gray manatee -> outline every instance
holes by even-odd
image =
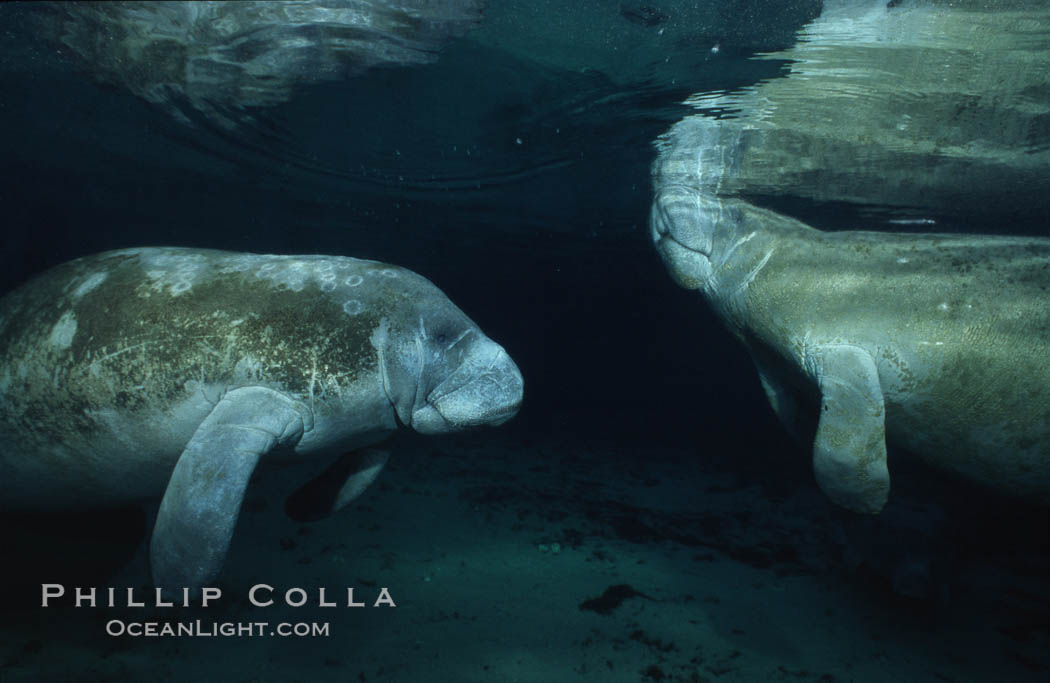
[[[0,299],[0,507],[11,509],[56,509],[106,505],[162,497],[150,548],[153,576],[157,586],[198,588],[213,580],[221,569],[250,477],[261,457],[276,461],[340,455],[376,443],[403,424],[427,435],[501,422],[515,415],[523,396],[523,379],[511,358],[428,280],[403,268],[348,257],[263,255],[182,248],[139,248],[101,253],[56,266]],[[338,470],[346,476],[331,506],[334,510],[349,502],[374,480],[386,459],[382,452],[365,449]]]
[[[27,4],[25,25],[64,53],[71,53],[97,81],[120,86],[189,123],[187,105],[227,127],[235,127],[247,118],[244,107],[268,107],[290,101],[299,88],[317,83],[337,81],[375,67],[423,64],[435,61],[444,44],[474,28],[482,19],[483,0],[399,0],[395,3],[358,0],[301,0],[294,2],[272,2],[268,0],[143,2],[133,1],[96,3],[62,2]]]
[[[700,291],[729,328],[748,347],[774,411],[789,429],[800,430],[808,415],[816,417],[813,464],[819,486],[834,502],[858,512],[880,512],[889,495],[886,441],[902,446],[931,464],[1037,503],[1050,504],[1050,240],[1037,238],[849,231],[828,233],[738,199],[718,196],[710,186],[658,182],[650,229],[657,249],[678,284]],[[703,146],[694,155],[693,168],[706,169],[725,147]]]

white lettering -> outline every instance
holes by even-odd
[[[207,607],[210,600],[218,600],[221,596],[222,592],[221,589],[213,587],[206,587],[202,589],[202,601],[201,603],[202,607]]]
[[[160,587],[155,587],[155,607],[173,607],[175,603],[169,602],[164,602],[162,597],[163,593],[163,589]]]
[[[65,589],[63,585],[59,584],[41,584],[42,590],[42,607],[48,607],[48,600],[52,598],[58,598],[65,594]],[[58,592],[54,592],[56,588]]]
[[[145,607],[145,602],[135,602],[134,597],[134,588],[130,587],[127,590],[127,607]]]
[[[259,602],[255,596],[257,590],[264,589],[268,595],[272,593],[273,587],[266,584],[256,584],[249,590],[249,601],[254,605],[258,607],[267,607],[272,605],[274,601],[270,598],[265,602]]]
[[[306,591],[300,588],[291,588],[285,592],[285,602],[290,606],[299,607],[306,603],[307,599],[307,595]],[[292,595],[295,594],[299,596],[298,602],[294,601]]]
[[[382,587],[380,594],[377,598],[373,606],[374,607],[378,607],[381,603],[387,605],[391,607],[396,607],[396,606],[386,587]]]
[[[94,587],[87,589],[88,593],[84,593],[82,587],[78,587],[75,589],[76,599],[76,607],[81,607],[83,601],[90,601],[89,607],[96,607],[95,600],[96,590]]]

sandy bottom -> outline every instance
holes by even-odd
[[[207,608],[8,606],[0,615],[0,681],[319,681],[844,681],[1046,681],[1050,670],[1050,577],[1045,522],[1017,535],[1010,507],[995,508],[1009,517],[975,531],[972,519],[946,522],[919,505],[877,523],[855,520],[834,510],[811,485],[781,487],[707,464],[692,449],[630,448],[571,440],[523,441],[506,432],[434,440],[410,439],[394,455],[376,485],[347,510],[318,522],[297,524],[283,513],[282,495],[308,475],[293,468],[261,473],[253,483],[221,580],[222,599]],[[208,633],[220,623],[267,623],[250,636],[109,636],[105,628],[111,621],[200,624]],[[278,602],[287,588],[303,588],[310,598],[304,607],[255,607],[246,597],[253,584],[272,585]],[[107,585],[141,587],[138,596],[149,596],[144,543]],[[322,627],[322,635],[276,635],[279,623]],[[397,607],[371,606],[385,586]],[[367,607],[345,607],[347,586]],[[317,606],[321,587],[336,607]],[[23,556],[33,549],[7,547]]]

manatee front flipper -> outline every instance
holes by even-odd
[[[195,589],[206,585],[216,577],[223,563],[237,519],[247,484],[260,457],[277,446],[293,446],[312,425],[311,415],[303,405],[275,391],[260,387],[243,387],[228,392],[201,423],[179,457],[161,503],[150,546],[152,571],[155,586],[174,590],[184,587]]]
[[[844,345],[829,345],[815,348],[807,360],[821,392],[820,413],[813,453],[815,474],[820,487],[834,502],[856,512],[878,513],[886,503],[889,492],[889,476],[886,461],[885,426],[885,409],[883,395],[874,361],[868,352],[856,346]]]
[[[286,511],[292,519],[302,522],[320,519],[341,509],[358,497],[374,482],[389,457],[389,450],[369,448],[344,454],[318,476],[290,495],[286,501]]]
[[[772,368],[765,362],[754,356],[754,362],[758,371],[761,384],[769,402],[780,422],[796,441],[801,442],[802,428],[800,424],[800,412],[798,402],[793,393]]]

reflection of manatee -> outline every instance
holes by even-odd
[[[932,213],[968,220],[1004,216],[1043,225],[1050,206],[1050,82],[1050,3],[1009,0],[925,0],[887,9],[885,1],[825,0],[822,15],[801,31],[793,48],[757,57],[784,65],[785,75],[730,93],[720,91],[696,94],[687,102],[737,132],[732,172],[721,175],[719,193],[723,196],[794,197],[816,202],[847,202],[890,209],[899,217],[924,218]],[[675,138],[687,136],[688,118],[676,127]]]
[[[1,507],[39,509],[104,505],[163,496],[150,548],[155,582],[167,587],[200,586],[214,578],[222,565],[249,478],[260,458],[282,459],[350,452],[328,472],[341,478],[324,503],[337,510],[361,493],[386,462],[384,452],[360,448],[377,442],[403,424],[427,434],[502,422],[515,413],[522,397],[522,379],[512,360],[432,284],[408,270],[369,261],[330,256],[268,256],[192,249],[146,248],[103,253],[60,265],[0,299],[0,503]]]
[[[945,187],[980,198],[999,191],[999,179],[1027,173],[1045,183],[1050,136],[1037,122],[1050,116],[1044,81],[1050,23],[1030,22],[1023,13],[929,11],[904,15],[870,4],[859,19],[849,14],[858,4],[827,2],[825,14],[798,49],[792,74],[735,97],[697,95],[689,101],[707,112],[685,118],[661,138],[653,177],[652,238],[676,282],[701,293],[750,351],[769,399],[781,420],[797,434],[815,434],[812,463],[820,486],[835,502],[857,511],[878,512],[889,496],[886,441],[900,445],[937,466],[1045,505],[1050,498],[1050,239],[1002,236],[821,231],[749,202],[749,197],[843,191],[836,198],[887,203],[894,187],[873,177],[896,179],[900,187],[937,188],[929,209],[950,212]],[[898,21],[903,15],[972,37],[958,49],[990,54],[989,61],[949,59],[943,33],[927,32],[927,24]],[[892,116],[893,93],[904,83],[919,93],[928,79],[931,91],[914,104],[914,116]],[[972,101],[968,93],[950,89],[990,81],[991,101],[963,117],[949,103]],[[946,143],[979,135],[982,143],[931,149],[921,144],[922,131],[939,129]],[[996,56],[997,39],[1017,48]],[[898,37],[908,49],[893,53]],[[1013,27],[999,34],[988,27]]]
[[[87,61],[98,79],[126,87],[140,97],[175,111],[184,102],[228,125],[227,116],[241,107],[271,106],[288,100],[295,86],[333,80],[377,66],[430,63],[444,42],[463,33],[480,21],[482,0],[403,0],[393,3],[370,0],[308,0],[301,2],[235,1],[49,3],[54,11],[44,16],[44,32]]]

